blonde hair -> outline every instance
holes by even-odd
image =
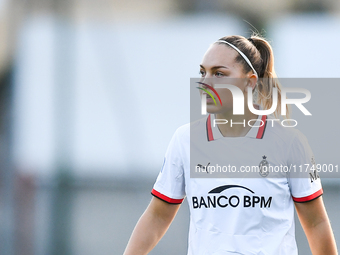
[[[219,40],[222,40],[232,44],[245,54],[250,61],[257,73],[259,78],[257,84],[253,93],[257,103],[261,105],[265,109],[270,109],[272,105],[273,101],[272,94],[273,88],[277,88],[278,94],[278,103],[274,116],[279,119],[281,111],[281,85],[278,80],[277,76],[274,69],[274,58],[273,51],[271,46],[267,40],[261,36],[257,34],[253,34],[250,38],[246,38],[242,36],[228,36],[220,38]],[[245,72],[251,71],[251,69],[242,56],[238,54],[235,61],[240,62],[243,66]],[[286,110],[286,118],[289,118],[290,114],[289,108],[287,105]],[[222,41],[218,44],[223,44]],[[226,44],[225,45],[231,47]]]

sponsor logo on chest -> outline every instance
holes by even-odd
[[[215,188],[209,191],[207,196],[192,196],[192,203],[193,209],[226,208],[235,208],[239,207],[248,208],[270,208],[272,201],[272,196],[267,197],[263,196],[259,196],[255,195],[255,192],[248,188],[243,186],[237,185],[224,185]],[[232,195],[227,195],[221,194],[224,190],[233,189],[235,188],[243,189],[249,194],[242,195],[238,195],[228,192]]]

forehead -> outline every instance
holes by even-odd
[[[209,47],[207,51],[203,57],[202,64],[205,68],[209,68],[215,66],[224,66],[231,67],[236,65],[235,58],[237,57],[238,53],[233,49],[225,45],[221,44],[214,43]]]

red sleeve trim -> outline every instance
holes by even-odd
[[[160,193],[154,189],[151,192],[152,195],[168,203],[173,204],[181,204],[184,199],[185,198],[181,199],[173,199],[166,196]]]
[[[308,202],[313,200],[317,198],[323,194],[323,190],[321,187],[321,189],[311,195],[305,197],[297,198],[296,198],[292,196],[294,202]]]

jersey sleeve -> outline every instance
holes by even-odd
[[[289,173],[288,182],[291,192],[292,197],[294,202],[306,202],[311,201],[317,198],[323,194],[323,191],[319,175],[317,171],[313,153],[309,145],[306,137],[299,131],[298,131],[292,142],[288,152],[288,166],[291,169]]]
[[[168,146],[167,150],[165,154],[163,165],[151,192],[152,195],[168,203],[173,204],[181,204],[184,199],[185,195],[185,190],[184,173],[182,155],[181,151],[180,140],[178,136],[178,129],[173,136]]]

